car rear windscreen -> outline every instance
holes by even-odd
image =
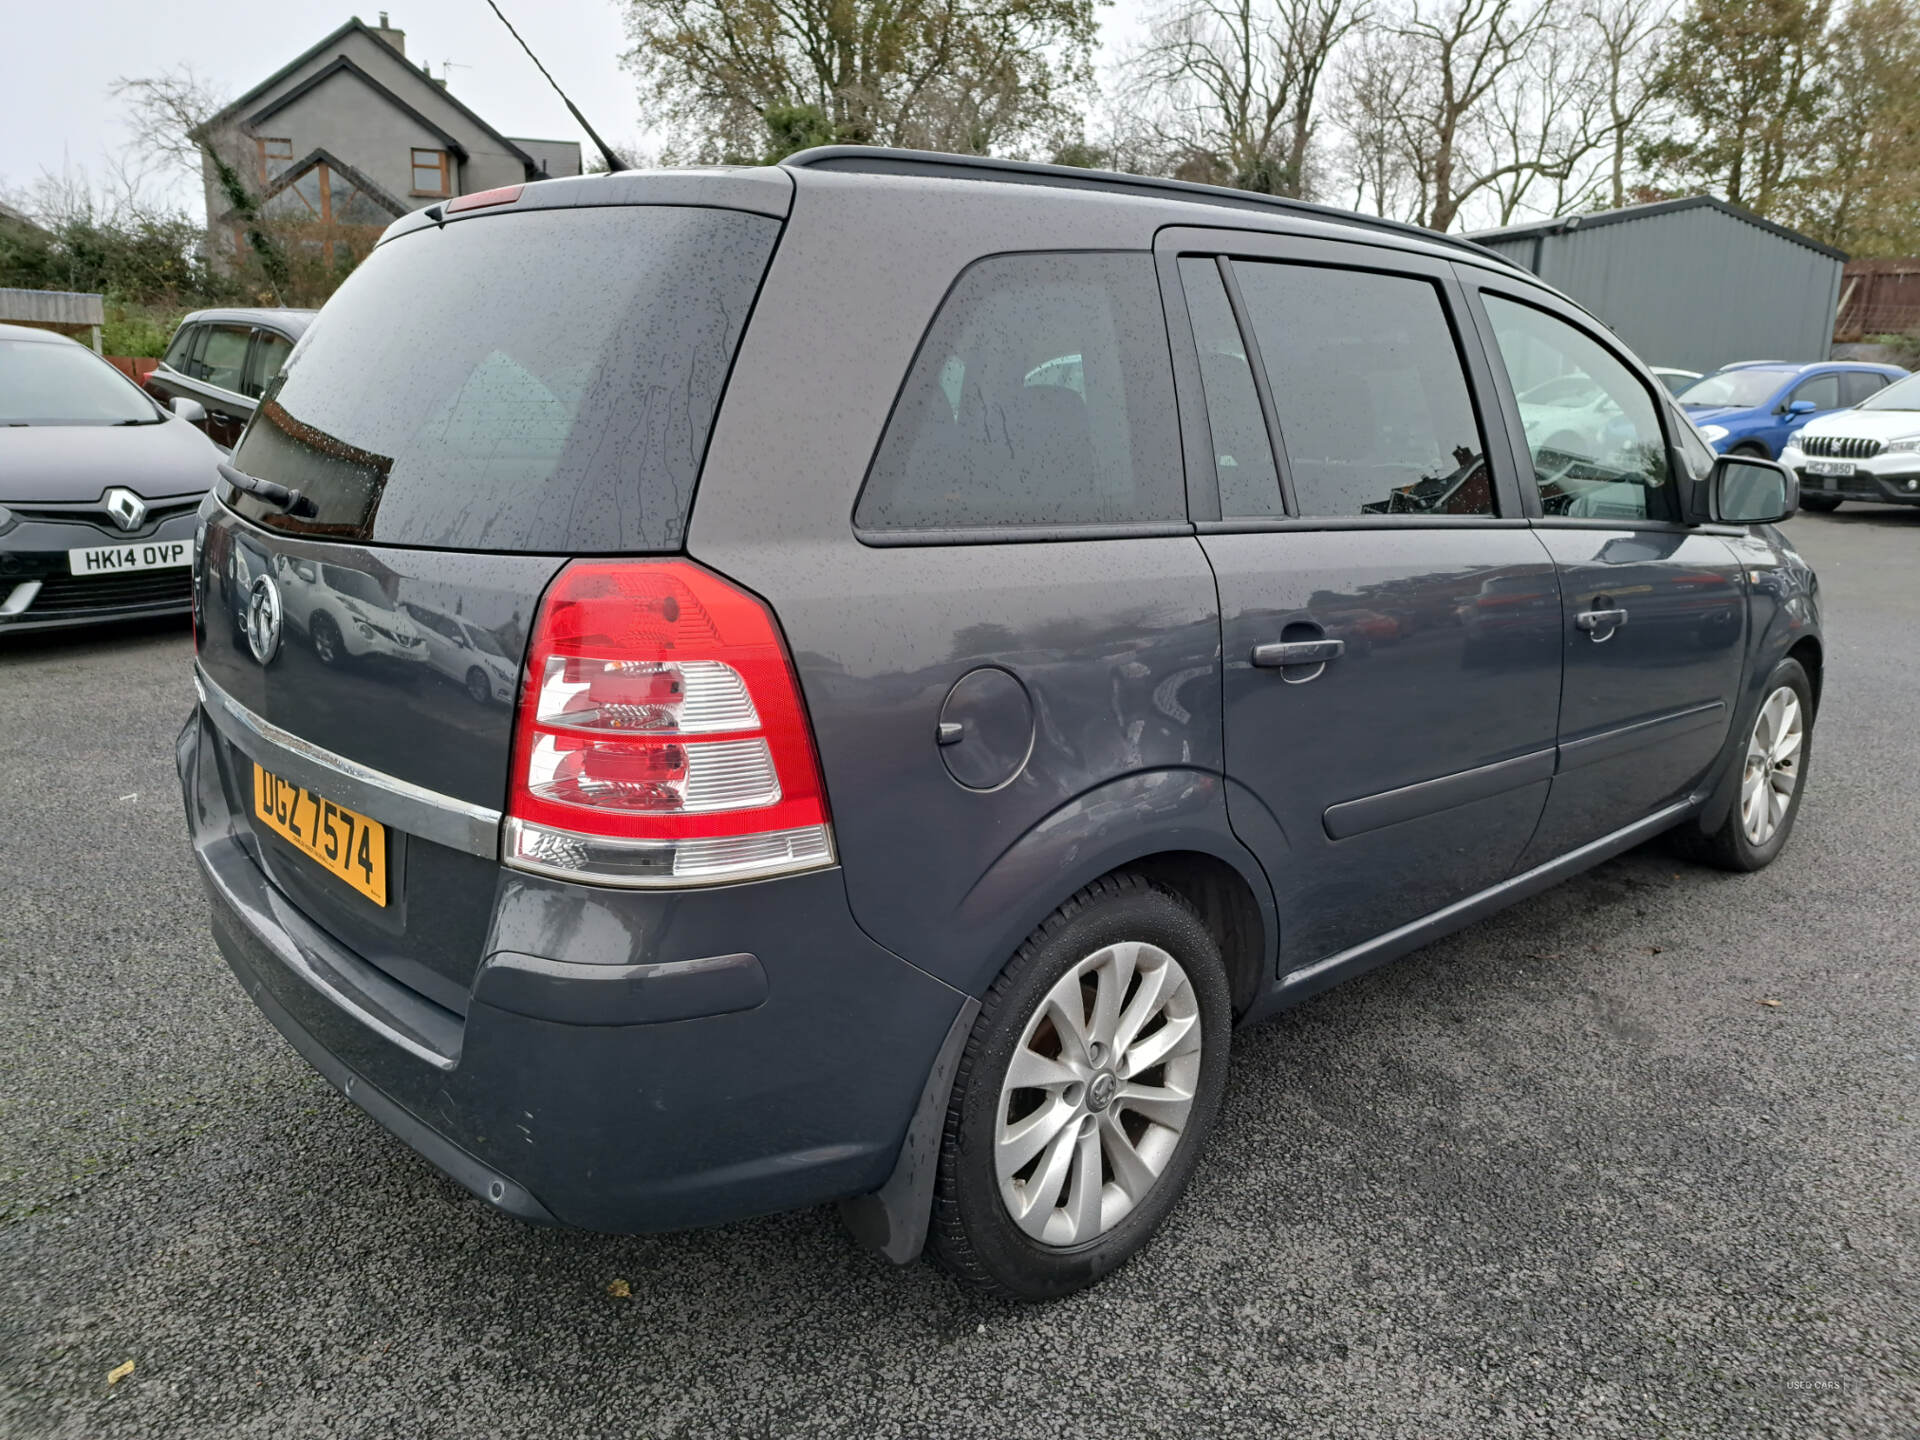
[[[314,512],[296,516],[235,491],[232,501],[246,518],[288,533],[412,547],[578,554],[675,549],[681,544],[701,460],[733,356],[778,233],[779,222],[763,216],[709,208],[624,205],[497,214],[423,228],[381,245],[345,282],[299,343],[233,456],[237,469],[301,491]]]

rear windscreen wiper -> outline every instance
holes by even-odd
[[[297,490],[266,479],[248,474],[223,461],[215,463],[218,473],[234,488],[249,494],[267,504],[296,516],[311,516],[318,513],[314,504]]]

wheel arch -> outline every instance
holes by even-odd
[[[1796,641],[1787,651],[1785,657],[1797,661],[1807,673],[1812,697],[1814,714],[1817,719],[1821,703],[1823,679],[1824,651],[1820,638],[1808,634]]]
[[[1195,850],[1176,850],[1143,857],[1117,868],[1143,875],[1148,881],[1177,895],[1193,906],[1219,946],[1225,964],[1234,1017],[1244,1015],[1261,993],[1262,981],[1274,972],[1268,920],[1262,913],[1259,897],[1245,875],[1217,855]]]
[[[1115,778],[1056,809],[1006,849],[971,888],[949,920],[964,933],[979,936],[964,974],[945,977],[970,996],[981,997],[1023,941],[1063,902],[1097,879],[1120,871],[1136,871],[1192,903],[1220,945],[1237,1016],[1256,1000],[1277,964],[1279,923],[1271,888],[1257,860],[1235,837],[1227,820],[1222,776],[1204,770],[1155,770]]]
[[[1744,686],[1741,701],[1730,724],[1726,747],[1718,763],[1718,778],[1694,819],[1686,823],[1703,834],[1712,834],[1725,819],[1737,797],[1741,762],[1748,733],[1764,697],[1765,682],[1782,660],[1794,659],[1807,674],[1812,700],[1813,719],[1818,717],[1823,679],[1824,649],[1819,636],[1806,633],[1783,647],[1775,633],[1760,647],[1750,684]]]

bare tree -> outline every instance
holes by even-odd
[[[1612,131],[1604,112],[1605,72],[1583,16],[1568,23],[1549,22],[1539,28],[1508,74],[1489,93],[1486,104],[1472,117],[1476,143],[1469,151],[1486,176],[1485,193],[1498,224],[1512,223],[1526,208],[1560,215],[1582,207],[1594,188],[1594,164]]]
[[[1414,82],[1404,63],[1404,49],[1395,38],[1377,30],[1357,38],[1347,50],[1330,109],[1341,134],[1337,163],[1354,210],[1397,218],[1414,219],[1423,208],[1421,197],[1415,192],[1401,124]]]
[[[1627,203],[1629,166],[1642,128],[1653,120],[1658,104],[1652,81],[1659,65],[1659,43],[1670,22],[1671,0],[1589,0],[1581,16],[1594,49],[1594,59],[1599,69],[1598,99],[1603,109],[1606,164],[1604,197],[1606,205],[1617,208]]]
[[[1321,83],[1336,49],[1370,14],[1370,0],[1175,0],[1151,19],[1148,42],[1126,62],[1126,82],[1179,167],[1206,169],[1238,188],[1285,195],[1304,195],[1309,187],[1309,154],[1318,124],[1317,101]]]
[[[1499,86],[1509,82],[1549,21],[1546,0],[1408,0],[1407,8],[1387,18],[1370,44],[1358,48],[1348,83],[1370,99],[1374,144],[1399,161],[1413,202],[1410,217],[1436,231],[1450,229],[1466,203],[1507,175],[1538,170],[1543,162],[1534,154],[1500,155],[1487,142],[1501,127],[1491,112]]]
[[[214,187],[235,225],[240,228],[276,303],[284,305],[291,282],[286,253],[261,214],[261,196],[247,177],[251,168],[246,159],[249,143],[238,127],[223,119],[222,95],[186,65],[153,77],[115,79],[109,92],[126,104],[132,149],[156,162],[176,165],[200,176],[210,172]],[[217,217],[208,214],[210,235]]]

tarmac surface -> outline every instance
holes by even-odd
[[[1697,869],[1649,846],[1237,1037],[1224,1117],[1187,1199],[1145,1255],[1094,1291],[1048,1307],[1010,1308],[965,1293],[929,1263],[896,1270],[855,1247],[828,1209],[687,1234],[626,1238],[530,1228],[486,1210],[311,1073],[246,999],[215,951],[185,837],[170,746],[193,701],[184,621],[128,634],[0,641],[0,1428],[5,1437],[898,1436],[1584,1436],[1913,1436],[1920,1431],[1920,643],[1920,511],[1851,506],[1787,529],[1820,572],[1830,652],[1805,806],[1780,862],[1751,878]]]

